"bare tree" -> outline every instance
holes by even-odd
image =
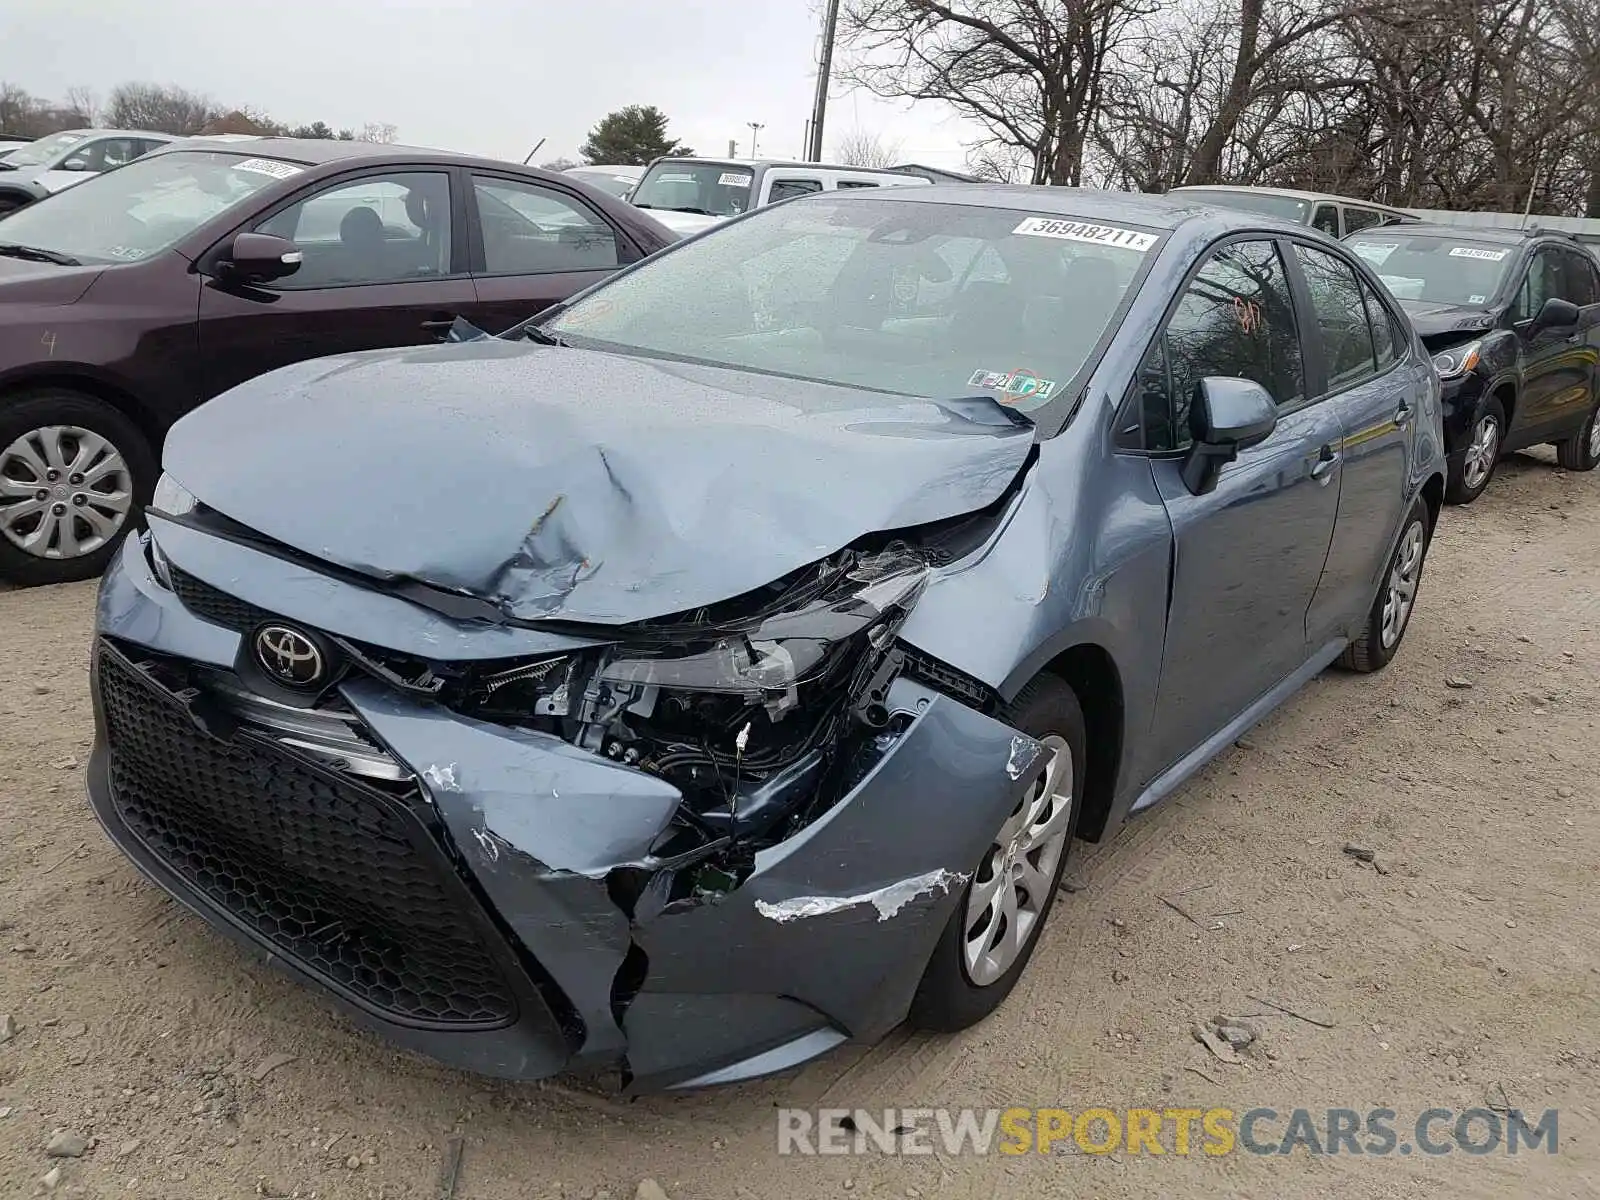
[[[392,143],[396,140],[397,128],[393,123],[365,123],[354,140],[376,143]]]
[[[217,108],[208,97],[177,86],[142,83],[123,83],[112,90],[105,112],[106,121],[113,127],[148,130],[183,135],[195,135],[218,113]]]
[[[882,169],[895,165],[900,156],[901,142],[893,141],[885,144],[878,134],[858,129],[841,137],[836,144],[832,157],[835,162],[845,165]]]
[[[842,76],[884,97],[941,101],[984,126],[993,145],[1022,151],[1031,157],[1033,183],[1077,184],[1081,182],[1085,149],[1106,85],[1105,70],[1116,47],[1130,34],[1139,19],[1157,10],[1156,0],[844,0],[840,30],[848,51]]]
[[[94,127],[97,123],[99,104],[95,93],[90,87],[78,86],[67,89],[63,110],[70,116],[74,124],[80,127]]]

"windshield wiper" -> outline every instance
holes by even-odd
[[[530,340],[542,345],[562,347],[567,347],[568,343],[557,337],[532,324],[523,326],[522,331],[523,336]]]
[[[0,243],[0,255],[33,261],[44,262],[65,266],[83,266],[82,262],[76,258],[56,251],[17,244]]]
[[[632,205],[637,208],[663,211],[673,211],[697,215],[718,216],[719,214],[703,208],[682,206],[660,206],[642,203]]]

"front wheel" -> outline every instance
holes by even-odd
[[[1600,465],[1600,403],[1591,411],[1587,421],[1571,438],[1555,443],[1559,465],[1568,471],[1587,472]]]
[[[1339,661],[1340,665],[1361,673],[1375,672],[1388,664],[1396,653],[1408,627],[1413,612],[1431,534],[1431,518],[1426,502],[1419,496],[1408,514],[1398,543],[1391,557],[1388,570],[1370,610],[1362,633],[1346,650]]]
[[[1086,740],[1084,718],[1075,692],[1057,676],[1040,675],[1021,691],[1003,719],[1039,742],[1050,757],[1042,776],[1025,792],[982,855],[927,965],[907,1019],[917,1027],[948,1032],[967,1028],[990,1014],[1004,1001],[1025,969],[1052,907],[1078,821],[1084,775]]]
[[[1477,499],[1486,488],[1496,468],[1504,438],[1506,416],[1502,403],[1491,395],[1478,409],[1466,446],[1450,458],[1448,465],[1448,478],[1445,499],[1452,504],[1467,504]]]
[[[0,580],[25,587],[87,579],[101,573],[125,535],[135,523],[155,483],[156,459],[145,437],[125,415],[94,397],[63,389],[46,389],[0,400]]]

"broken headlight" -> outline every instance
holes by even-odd
[[[859,650],[884,648],[923,590],[929,573],[925,563],[911,555],[887,553],[863,560],[843,574],[839,585],[806,605],[767,616],[747,632],[724,634],[703,647],[685,653],[681,647],[664,646],[657,650],[623,649],[600,669],[599,679],[607,683],[736,696],[751,704],[763,704],[774,718],[796,704],[797,688],[827,671],[837,647],[860,640]]]

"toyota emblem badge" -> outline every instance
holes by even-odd
[[[323,653],[309,636],[291,627],[273,624],[261,627],[254,636],[254,654],[258,664],[272,680],[289,687],[307,689],[321,685],[325,680],[327,668]]]

